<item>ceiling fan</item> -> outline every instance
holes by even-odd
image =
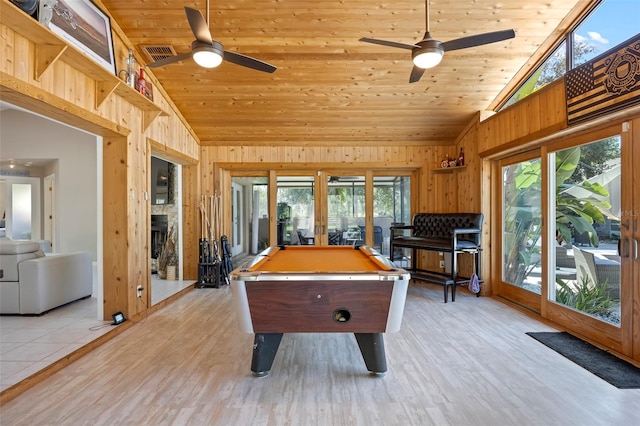
[[[412,50],[412,57],[414,65],[408,82],[413,83],[419,81],[423,74],[425,69],[434,67],[440,63],[445,51],[449,51],[463,49],[501,41],[515,37],[515,33],[513,29],[480,34],[461,38],[443,42],[433,39],[430,34],[429,23],[429,0],[425,0],[426,30],[425,34],[422,40],[414,44],[407,44],[398,42],[369,38],[361,38],[360,41],[386,46]]]
[[[212,39],[209,29],[209,1],[207,0],[206,4],[207,8],[207,19],[206,22],[201,12],[192,8],[184,7],[187,18],[192,31],[196,38],[192,43],[191,48],[191,52],[165,58],[147,65],[152,68],[163,66],[193,57],[194,61],[199,65],[206,68],[213,68],[219,66],[223,60],[242,66],[263,72],[272,73],[277,69],[275,66],[251,57],[234,52],[225,50],[220,42]]]

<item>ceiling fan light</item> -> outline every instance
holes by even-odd
[[[193,52],[193,58],[196,63],[201,66],[207,68],[214,68],[220,65],[223,59],[221,55],[216,52],[211,48],[201,47]]]
[[[424,69],[433,68],[441,62],[443,55],[443,50],[436,48],[426,48],[420,50],[417,54],[413,56],[413,62],[415,66]]]

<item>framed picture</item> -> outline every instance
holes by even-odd
[[[90,0],[58,0],[53,7],[53,11],[49,25],[51,30],[72,45],[84,53],[96,62],[115,75],[116,70],[110,18]]]

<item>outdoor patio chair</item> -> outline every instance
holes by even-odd
[[[561,268],[576,268],[574,257],[569,255],[567,252],[567,247],[563,246],[555,246],[556,258],[556,267]]]
[[[343,232],[335,230],[337,231],[330,231],[328,234],[329,245],[340,245],[341,243],[341,237],[342,233]]]
[[[619,299],[620,283],[620,263],[603,257],[598,257],[592,252],[582,250],[574,246],[573,249],[576,266],[576,272],[578,283],[582,283],[584,278],[594,285],[603,285],[606,283],[610,296],[615,299]]]

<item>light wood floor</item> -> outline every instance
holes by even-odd
[[[380,378],[368,375],[352,334],[285,334],[270,375],[258,379],[249,374],[253,337],[238,331],[229,288],[193,290],[0,408],[2,425],[167,425],[498,425],[637,425],[640,411],[640,390],[619,390],[532,339],[524,332],[552,330],[547,326],[491,298],[478,298],[460,290],[454,303],[442,303],[441,286],[411,285],[401,332],[385,335],[389,372]]]

